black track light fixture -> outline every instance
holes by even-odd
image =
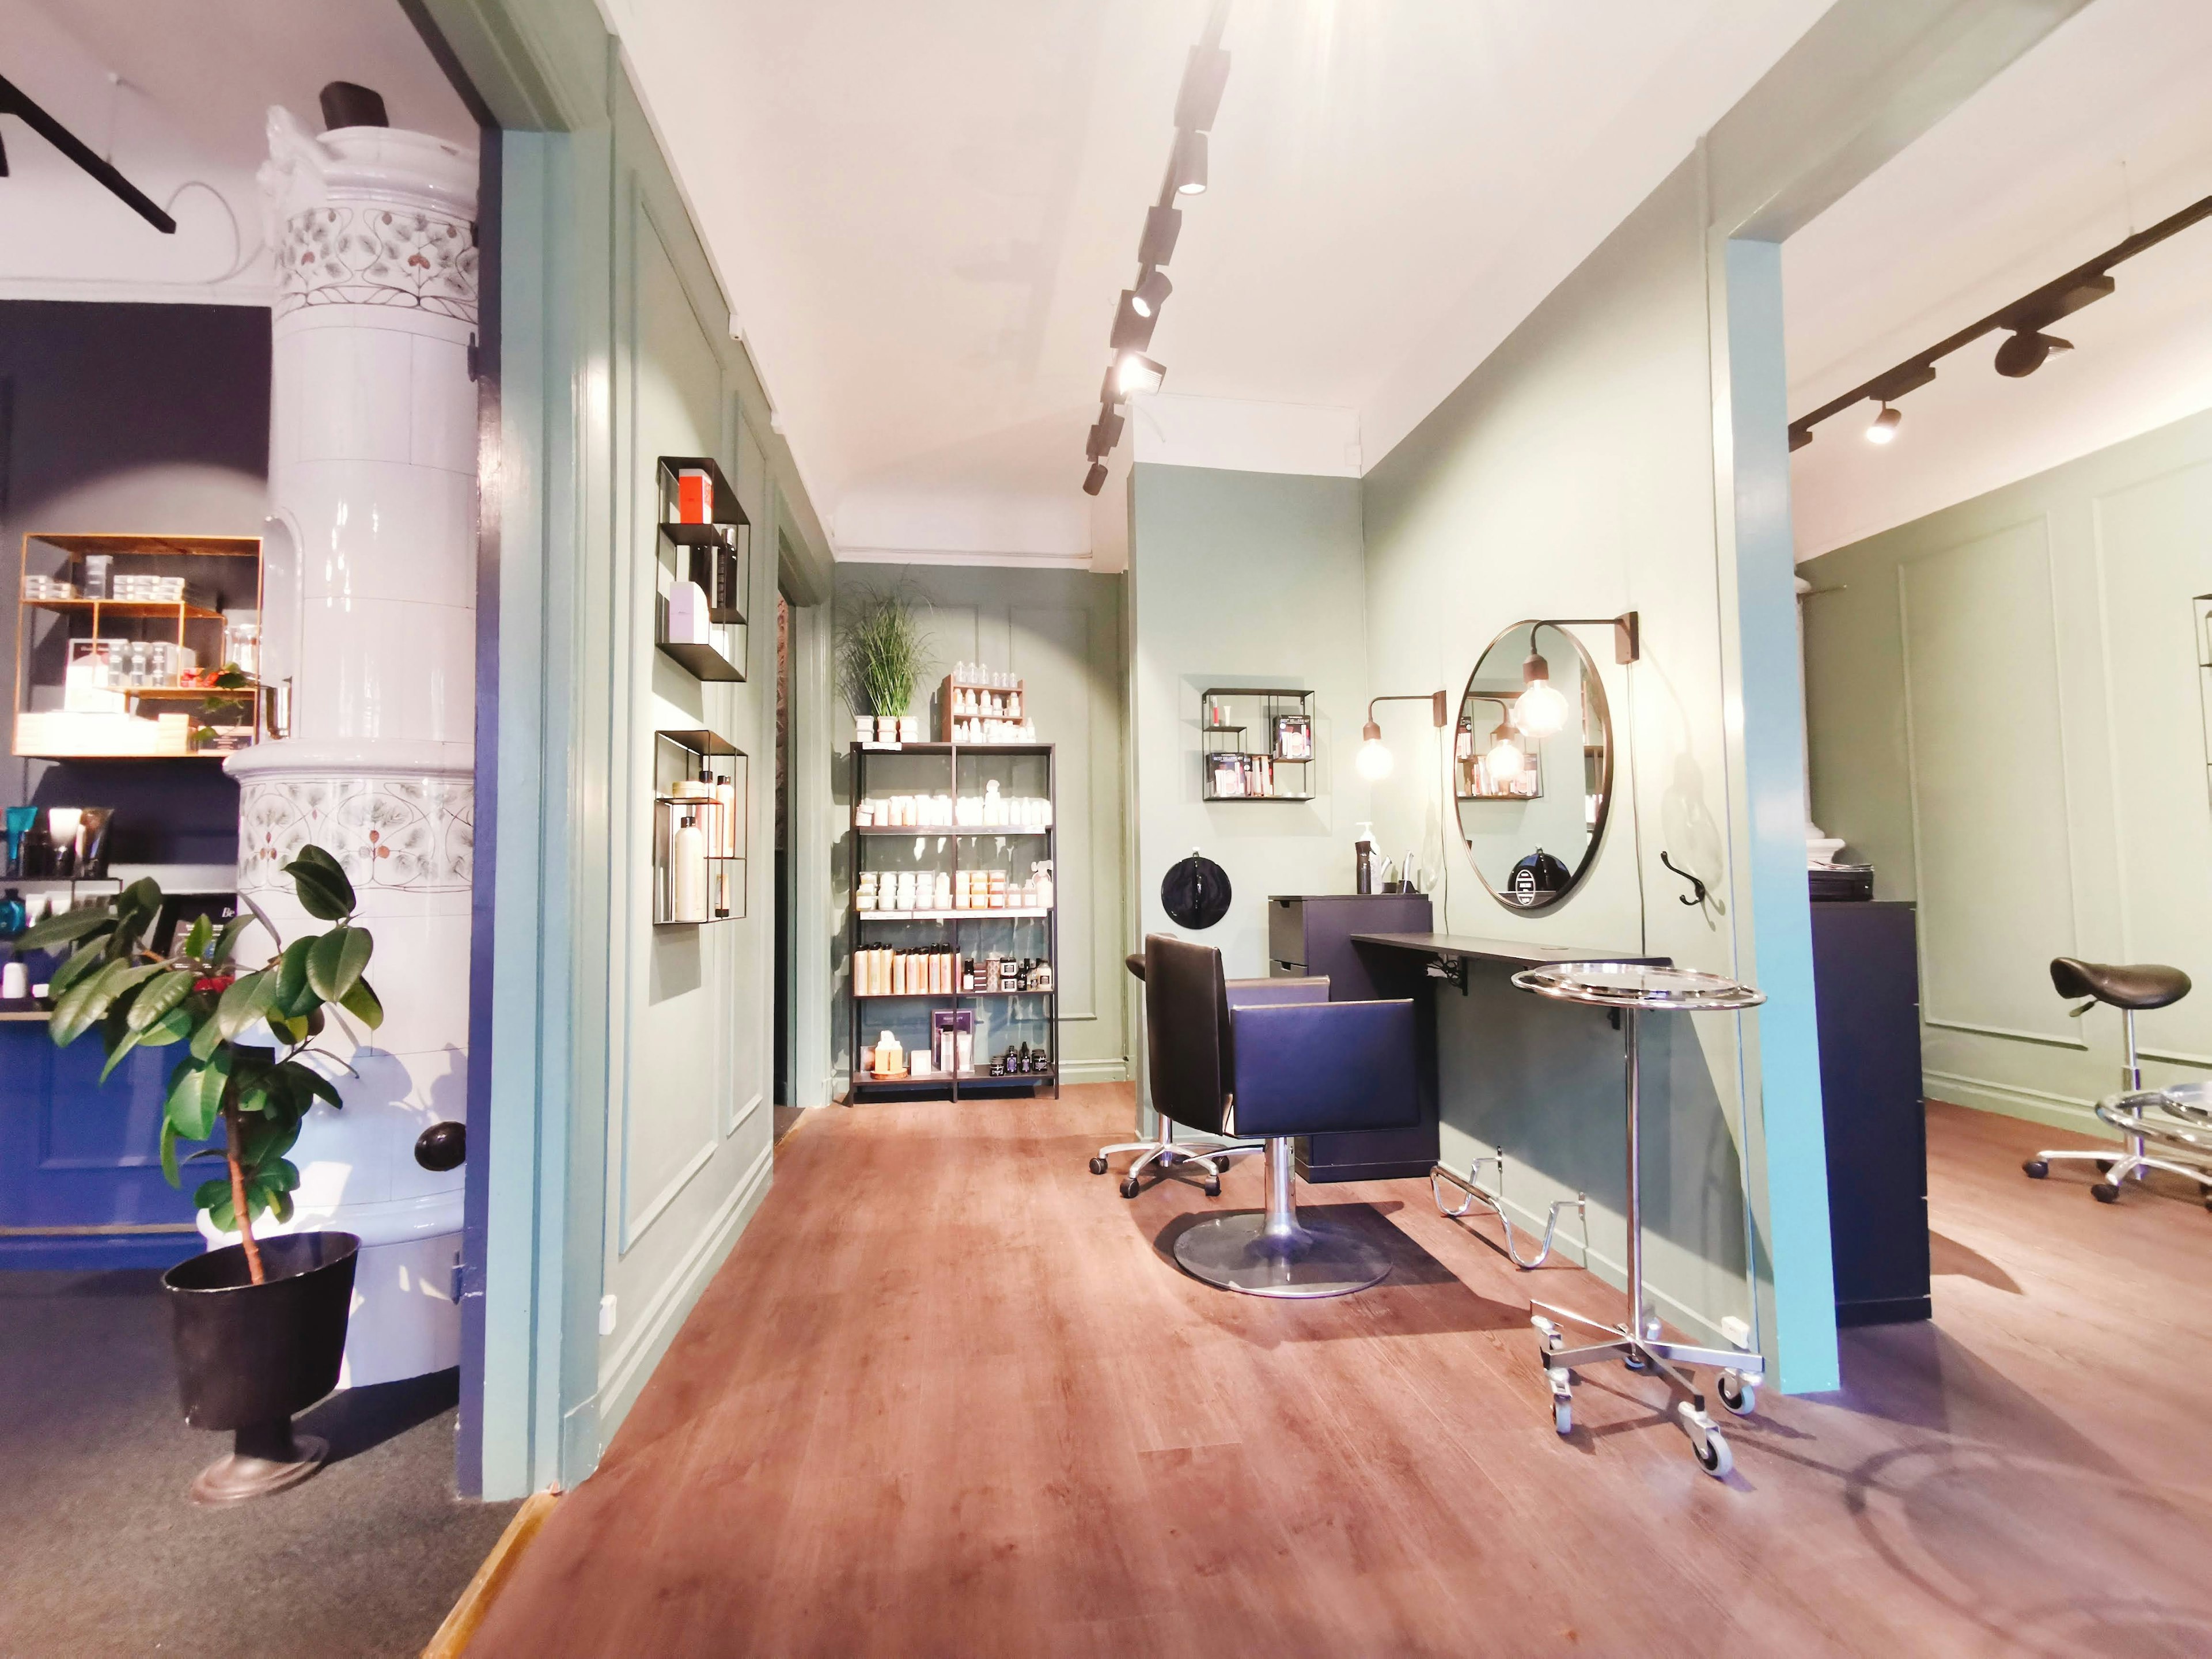
[[[1116,384],[1122,397],[1158,392],[1164,382],[1165,367],[1150,357],[1135,351],[1125,351],[1117,357],[1113,372]]]
[[[1110,347],[1116,351],[1129,349],[1141,351],[1149,346],[1158,319],[1156,313],[1137,306],[1135,290],[1122,290],[1109,342]]]
[[[1869,399],[1884,406],[1867,436],[1876,443],[1887,442],[1901,416],[1891,405],[1899,396],[1935,380],[1936,362],[1988,334],[2002,331],[2010,335],[1996,351],[1992,365],[2000,375],[2019,380],[2034,373],[2055,352],[2073,349],[2070,342],[2044,332],[2052,323],[2115,293],[2117,284],[2109,270],[2212,216],[2212,196],[2208,196],[2118,244],[2096,257],[1790,423],[1789,447],[1794,452],[1811,443],[1814,426]]]
[[[1125,424],[1125,417],[1109,410],[1103,410],[1089,432],[1086,453],[1093,460],[1100,459],[1110,453],[1118,442]]]
[[[1087,471],[1083,486],[1085,494],[1095,496],[1099,494],[1108,477],[1108,468],[1103,460],[1094,462]]]
[[[2011,334],[1996,349],[1993,365],[1999,375],[2016,379],[2024,378],[2039,369],[2052,353],[2073,350],[2072,342],[2032,330]]]
[[[1171,204],[1163,204],[1148,208],[1138,255],[1140,266],[1157,268],[1166,266],[1171,260],[1178,238],[1182,216],[1180,209]]]
[[[1136,288],[1130,291],[1130,305],[1140,316],[1155,318],[1172,291],[1172,283],[1163,270],[1152,267],[1144,271]]]
[[[1208,185],[1207,166],[1208,152],[1207,136],[1204,131],[1185,131],[1179,133],[1170,167],[1170,176],[1174,194],[1192,197],[1204,192]]]
[[[10,81],[0,76],[0,115],[14,115],[45,139],[70,161],[161,233],[173,235],[178,228],[170,215],[149,199],[111,164],[90,149]],[[0,150],[0,178],[8,174],[4,149]]]

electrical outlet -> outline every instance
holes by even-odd
[[[611,1335],[617,1328],[617,1299],[615,1295],[611,1294],[602,1297],[599,1305],[598,1326],[599,1334],[603,1336]]]

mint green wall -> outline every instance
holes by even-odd
[[[471,1153],[488,1161],[482,1270],[481,1491],[495,1498],[584,1478],[766,1188],[770,1175],[773,625],[751,630],[748,684],[701,686],[653,649],[657,454],[717,456],[756,526],[751,613],[772,617],[777,580],[827,592],[823,538],[750,363],[727,332],[728,306],[604,25],[587,0],[428,0],[428,9],[501,126],[498,434],[483,506],[497,548],[483,613],[496,629],[496,696],[479,730],[480,792],[492,799],[489,1098],[472,1108]],[[714,728],[752,757],[747,917],[694,932],[650,927],[649,821],[653,731],[702,725]],[[605,1297],[614,1297],[612,1330],[599,1328]]]
[[[866,563],[836,567],[834,616],[848,616],[874,593],[902,592],[918,602],[929,668],[915,701],[934,738],[938,684],[956,661],[977,661],[1024,676],[1027,706],[1042,740],[1056,745],[1055,902],[1059,908],[1060,1054],[1067,1083],[1120,1080],[1128,1076],[1122,939],[1127,889],[1124,866],[1123,579],[1073,569]],[[836,1097],[849,1073],[847,922],[852,724],[842,688],[834,698],[838,714],[827,729],[830,903],[823,917],[829,932],[832,994],[823,1101]]]
[[[1930,1096],[2097,1133],[2088,1107],[2118,1085],[2120,1018],[2108,1010],[2070,1020],[2045,971],[2052,956],[2172,963],[2212,988],[2212,797],[2207,791],[2206,636],[2198,598],[2212,592],[2212,414],[2198,415],[1807,562],[1806,663],[1814,817],[1876,869],[1878,895],[1919,903],[1923,1061]],[[2181,1005],[2139,1018],[2149,1082],[2200,1080],[2212,1064],[2212,996],[2203,989]]]
[[[1359,481],[1146,464],[1132,469],[1131,562],[1134,641],[1130,690],[1137,826],[1135,912],[1127,949],[1138,950],[1148,932],[1189,933],[1170,921],[1158,901],[1162,876],[1195,848],[1224,868],[1233,886],[1231,911],[1203,939],[1221,948],[1231,977],[1267,973],[1266,901],[1270,895],[1350,891],[1355,823],[1367,816],[1368,786],[1353,767],[1369,696]],[[1312,803],[1202,799],[1200,695],[1212,686],[1288,687],[1316,692]],[[1427,728],[1426,711],[1391,705],[1391,731]]]

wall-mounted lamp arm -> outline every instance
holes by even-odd
[[[1376,696],[1370,700],[1364,734],[1379,736],[1379,727],[1375,716],[1375,704],[1386,701],[1414,701],[1429,702],[1431,706],[1432,724],[1439,729],[1448,724],[1448,692],[1440,690],[1430,694],[1396,694]]]
[[[1622,665],[1632,664],[1640,659],[1640,612],[1630,610],[1616,617],[1596,618],[1543,618],[1528,623],[1532,652],[1534,648],[1535,631],[1542,627],[1593,626],[1608,626],[1615,630],[1616,663]]]
[[[114,167],[93,151],[4,76],[0,76],[0,115],[14,114],[162,234],[173,234],[177,228],[174,220],[136,187]],[[6,175],[4,152],[0,152],[0,176]]]

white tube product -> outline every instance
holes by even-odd
[[[705,922],[708,919],[708,895],[705,837],[699,828],[696,813],[686,813],[672,836],[670,857],[670,918],[676,922]]]

